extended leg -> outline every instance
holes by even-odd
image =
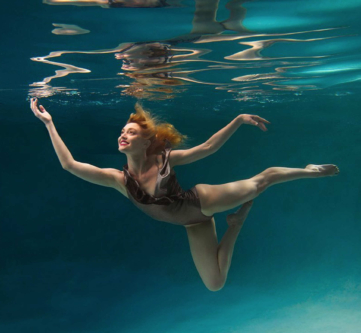
[[[214,185],[200,184],[196,185],[200,200],[203,214],[211,216],[215,213],[222,212],[237,207],[242,204],[255,198],[261,193],[269,187],[275,184],[305,178],[315,178],[336,175],[339,171],[336,165],[314,165],[310,164],[303,169],[299,168],[272,167],[249,179],[218,185]]]

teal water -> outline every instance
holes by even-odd
[[[260,333],[359,332],[361,313],[360,178],[357,173],[361,160],[360,117],[360,1],[206,1],[174,1],[164,8],[107,8],[99,6],[75,6],[75,0],[59,4],[49,1],[2,3],[2,33],[0,101],[0,131],[2,146],[1,181],[1,227],[0,332],[129,332]],[[271,121],[268,133],[244,124],[215,155],[193,164],[175,167],[179,182],[185,190],[199,183],[219,184],[248,178],[271,166],[303,167],[309,163],[332,163],[338,165],[341,172],[337,177],[301,180],[274,186],[257,198],[237,241],[226,286],[218,292],[210,292],[203,284],[192,261],[184,227],[151,220],[116,191],[85,182],[62,170],[43,124],[30,111],[28,98],[36,96],[51,114],[59,133],[75,159],[104,168],[121,168],[126,161],[116,148],[119,133],[137,101],[190,137],[189,146],[201,144],[240,113],[257,114]],[[226,217],[231,211],[215,215],[219,241],[227,228]],[[124,60],[114,58],[119,52]]]

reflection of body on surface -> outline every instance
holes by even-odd
[[[151,8],[164,7],[169,6],[166,0],[43,0],[43,3],[51,5],[64,5],[87,6],[100,6],[104,8],[119,8],[123,7],[140,8]]]
[[[306,39],[282,38],[278,37],[332,30],[326,29],[276,34],[252,34],[244,27],[243,22],[246,15],[245,0],[229,0],[225,5],[229,12],[229,17],[221,22],[216,20],[219,4],[219,0],[196,0],[192,28],[189,33],[162,41],[123,43],[116,48],[91,51],[55,51],[44,57],[33,57],[32,60],[64,68],[56,71],[54,76],[44,78],[41,82],[34,82],[31,86],[36,88],[30,90],[30,95],[40,97],[49,96],[63,91],[69,87],[52,87],[49,81],[71,74],[92,72],[87,68],[83,68],[62,62],[49,61],[64,54],[95,54],[116,53],[116,58],[123,61],[122,68],[124,72],[119,74],[131,79],[116,85],[115,88],[121,88],[121,93],[141,99],[160,100],[172,98],[192,87],[191,84],[214,85],[218,89],[240,94],[241,99],[251,99],[255,96],[270,93],[270,91],[283,90],[317,89],[317,85],[307,84],[300,82],[296,85],[289,81],[288,72],[296,68],[314,66],[319,59],[328,55],[301,57],[289,57],[285,56],[269,57],[263,55],[262,51],[278,42],[296,43],[313,42],[319,39],[311,38]],[[219,59],[208,60],[204,55],[210,53],[212,49],[200,48],[200,44],[224,42],[233,41],[242,46]],[[229,71],[229,76],[234,76],[227,82],[213,78],[218,76],[202,75],[206,72],[221,71]],[[52,0],[46,0],[54,4],[86,4],[90,1]],[[71,25],[65,25],[60,29],[54,29],[57,33],[68,34],[80,33],[77,29],[68,29]],[[260,67],[272,69],[258,73]],[[184,47],[180,44],[192,44]]]
[[[179,186],[173,167],[179,165],[189,164],[215,153],[242,124],[254,125],[265,132],[268,121],[256,115],[241,114],[205,142],[190,149],[172,150],[183,142],[186,137],[178,132],[171,124],[161,123],[136,104],[136,113],[131,114],[118,139],[118,150],[126,155],[127,163],[122,170],[108,168],[102,169],[86,163],[79,162],[74,159],[56,131],[51,115],[42,106],[38,108],[36,99],[31,99],[31,108],[35,115],[45,124],[50,136],[55,150],[63,168],[78,177],[95,184],[116,189],[129,199],[140,209],[155,219],[184,226],[187,232],[192,256],[197,269],[206,287],[213,291],[219,290],[224,286],[231,263],[234,246],[237,238],[255,198],[271,186],[280,183],[305,178],[315,178],[336,175],[339,171],[335,165],[309,165],[304,168],[271,167],[251,178],[218,185],[198,184],[186,192]],[[214,214],[235,208],[244,205],[234,213],[227,216],[228,229],[219,244],[215,226]]]
[[[116,59],[122,60],[123,64],[121,68],[132,73],[125,75],[134,79],[129,88],[123,89],[123,93],[139,98],[145,98],[152,99],[152,92],[164,92],[171,95],[174,91],[173,87],[179,85],[184,81],[204,83],[188,77],[192,73],[202,71],[208,69],[183,71],[171,70],[174,66],[186,61],[202,61],[197,58],[210,51],[180,48],[175,46],[181,43],[190,43],[206,41],[212,41],[212,36],[216,34],[219,40],[228,40],[230,36],[220,36],[223,32],[228,30],[235,31],[239,34],[249,34],[249,31],[243,27],[243,21],[247,10],[241,5],[250,0],[232,0],[227,3],[226,7],[230,12],[229,18],[223,21],[217,21],[216,17],[220,0],[196,0],[195,3],[196,8],[192,23],[192,29],[190,33],[164,41],[144,42],[139,42],[131,44],[119,52],[115,54]],[[169,89],[163,89],[165,85],[169,85]],[[160,77],[168,79],[159,81]],[[172,95],[166,97],[174,97]]]
[[[175,92],[174,87],[180,86],[184,85],[183,81],[175,75],[173,76],[172,66],[174,68],[174,61],[171,65],[171,58],[175,59],[184,56],[176,55],[176,50],[172,50],[170,44],[155,42],[139,43],[130,44],[118,53],[115,54],[115,58],[122,61],[121,69],[126,71],[125,75],[133,79],[129,87],[126,87],[121,91],[125,94],[130,95],[139,99],[145,98],[150,99],[168,99],[174,97]],[[156,98],[153,93],[162,93],[156,95]]]
[[[41,82],[35,82],[32,86],[41,87],[31,90],[31,96],[44,96],[53,94],[58,89],[53,89],[48,85],[51,79],[78,72],[84,73],[90,71],[86,69],[61,63],[51,62],[47,58],[53,58],[55,54],[74,53],[100,54],[116,52],[115,57],[123,61],[122,69],[127,73],[120,73],[134,80],[129,84],[121,84],[116,88],[123,88],[121,93],[133,96],[139,99],[166,99],[175,97],[179,93],[185,91],[185,86],[188,82],[202,84],[219,85],[220,83],[206,82],[193,78],[191,74],[215,70],[211,65],[204,68],[191,68],[183,69],[179,66],[186,63],[208,63],[212,65],[229,66],[229,63],[222,61],[200,59],[203,55],[212,51],[205,49],[179,48],[178,44],[233,40],[236,35],[221,35],[225,31],[231,30],[237,32],[237,36],[242,35],[249,35],[249,31],[242,26],[246,11],[242,5],[248,0],[230,0],[226,5],[230,12],[229,18],[223,21],[217,22],[216,17],[219,4],[219,0],[195,0],[196,8],[192,23],[192,30],[187,34],[162,41],[126,43],[121,47],[110,50],[92,51],[69,51],[53,52],[45,57],[34,57],[32,60],[60,66],[66,69],[56,71],[56,75],[45,79]],[[71,4],[76,5],[103,4],[107,1],[99,0],[90,1],[86,0],[79,1],[62,0],[43,0],[49,4]],[[134,1],[126,1],[127,5],[134,5]],[[141,2],[145,5],[150,2]]]

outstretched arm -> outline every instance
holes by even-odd
[[[170,158],[170,162],[171,166],[186,164],[191,163],[206,157],[216,152],[234,133],[242,124],[246,124],[253,125],[258,127],[264,131],[268,131],[264,123],[271,124],[267,120],[260,117],[256,115],[242,114],[234,119],[226,126],[220,130],[216,133],[204,143],[198,146],[185,150],[175,150],[171,152]]]
[[[76,161],[58,134],[51,116],[42,105],[38,109],[37,103],[37,99],[33,98],[31,101],[31,108],[35,115],[37,117],[45,124],[50,136],[53,146],[63,168],[78,177],[89,182],[99,185],[116,188],[122,193],[125,194],[125,189],[123,188],[124,176],[122,172],[116,169],[106,168],[102,169],[89,164]]]
[[[258,127],[264,131],[268,131],[264,123],[271,124],[267,120],[255,115],[242,114],[238,116],[226,126],[213,135],[211,138],[206,141],[210,148],[213,153],[217,151],[234,133],[242,124],[246,124],[253,125]]]

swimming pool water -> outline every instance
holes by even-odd
[[[136,1],[126,1],[123,8],[72,1],[3,2],[0,101],[0,131],[2,146],[1,181],[1,332],[192,332],[196,333],[261,332],[281,333],[340,332],[357,333],[360,325],[360,231],[360,181],[357,173],[361,154],[360,125],[360,1],[169,1],[165,7],[139,8]],[[190,146],[201,144],[240,113],[257,114],[271,121],[268,133],[244,124],[216,154],[196,163],[175,168],[180,183],[185,190],[198,183],[219,184],[250,177],[271,166],[303,167],[308,164],[334,163],[342,171],[337,177],[293,182],[274,186],[257,198],[236,244],[227,284],[221,291],[213,293],[205,288],[193,264],[184,228],[151,220],[115,191],[85,182],[62,170],[43,124],[31,113],[28,101],[36,96],[51,114],[59,133],[75,159],[101,167],[121,168],[126,161],[116,148],[119,133],[137,101],[190,137]],[[227,229],[226,212],[215,216],[219,241]]]

